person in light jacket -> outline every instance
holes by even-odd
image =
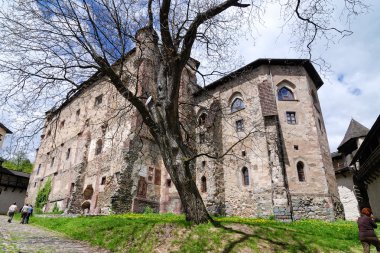
[[[18,207],[17,206],[15,201],[9,208],[8,210],[8,214],[9,218],[8,221],[10,224],[12,220],[14,216],[14,215],[17,210]]]

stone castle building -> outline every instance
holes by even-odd
[[[197,87],[195,72],[196,62],[190,62],[194,67],[185,69],[182,76],[181,99],[190,102],[193,116],[185,119],[189,127],[188,138],[194,138],[198,152],[214,154],[217,159],[201,156],[196,159],[195,179],[208,210],[214,214],[237,215],[251,217],[268,217],[273,215],[279,219],[319,218],[331,220],[342,213],[325,129],[317,92],[323,82],[309,60],[297,59],[259,59],[203,88]],[[147,206],[158,212],[181,212],[181,202],[168,174],[165,169],[157,146],[141,125],[135,110],[118,93],[104,76],[97,74],[82,84],[79,90],[59,108],[48,112],[28,190],[27,203],[34,203],[39,188],[43,186],[49,177],[52,181],[52,189],[45,210],[50,211],[56,205],[62,210],[76,213],[107,214],[113,211],[142,212]],[[137,73],[136,65],[138,48],[129,53],[126,65],[133,73]],[[128,199],[132,205],[126,205]]]

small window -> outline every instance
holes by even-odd
[[[299,182],[303,182],[305,181],[304,166],[303,161],[302,163],[301,161],[297,163],[297,171]]]
[[[242,151],[242,156],[245,157],[246,155],[246,151]]]
[[[249,185],[249,176],[248,169],[245,167],[243,167],[242,171],[243,183],[245,186]]]
[[[52,168],[53,167],[55,158],[53,157],[51,160],[50,168],[51,167]]]
[[[80,110],[79,108],[76,112],[76,116],[79,117],[80,115]]]
[[[154,184],[156,185],[160,185],[161,183],[161,171],[159,169],[155,169],[155,177]]]
[[[70,194],[74,191],[75,183],[71,183],[70,188]]]
[[[90,123],[90,119],[86,119],[85,124],[86,127],[88,127]]]
[[[299,150],[299,149],[298,145],[294,145],[294,150]]]
[[[63,128],[65,124],[65,120],[62,120],[60,123],[60,128]]]
[[[106,177],[104,177],[106,176],[102,177],[101,181],[101,185],[105,185],[106,181]]]
[[[72,149],[68,148],[66,154],[66,160],[68,160],[70,156],[71,150]]]
[[[318,99],[315,92],[314,91],[313,89],[311,92],[311,93],[313,101],[314,104],[318,104]]]
[[[51,131],[50,129],[47,133],[47,136],[50,136],[51,135]]]
[[[201,192],[205,193],[206,191],[207,193],[207,181],[205,176],[202,176],[201,181]]]
[[[171,187],[171,183],[172,183],[171,179],[167,179],[166,181],[166,185],[169,189]]]
[[[286,112],[287,123],[290,124],[296,124],[296,112]]]
[[[206,138],[205,133],[200,133],[199,136],[199,143],[202,144],[206,142]]]
[[[154,168],[150,167],[149,166],[148,173],[148,182],[152,182],[153,180],[154,172]]]
[[[116,172],[114,175],[117,181],[119,181],[120,177],[120,172]]]
[[[318,121],[319,128],[323,135],[323,128],[321,122],[321,121],[319,118]]]
[[[205,167],[206,165],[206,161],[202,161],[202,167]]]
[[[207,115],[206,113],[203,113],[199,116],[198,121],[198,125],[200,126],[204,125],[206,121]]]
[[[294,100],[294,96],[292,91],[289,89],[285,87],[284,87],[280,89],[279,88],[278,95],[278,100],[283,101],[290,100]]]
[[[244,131],[244,121],[245,120],[241,119],[239,120],[238,120],[235,122],[236,126],[236,132],[240,132]]]
[[[95,106],[99,106],[102,102],[103,94],[100,95],[95,98]]]
[[[101,153],[102,152],[103,144],[102,140],[99,139],[96,143],[95,155],[97,155]]]
[[[34,182],[34,189],[37,185],[37,182]]]
[[[39,164],[36,172],[36,175],[38,175],[40,171],[41,165],[42,164]]]
[[[244,109],[245,107],[243,100],[239,98],[238,98],[234,99],[234,100],[231,106],[231,113]]]

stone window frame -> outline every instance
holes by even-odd
[[[204,132],[202,132],[198,134],[198,143],[201,144],[205,144],[206,142],[206,133]]]
[[[103,141],[102,139],[98,139],[96,142],[95,153],[95,155],[98,155],[102,153],[103,149]]]
[[[40,171],[41,167],[41,164],[39,164],[36,171],[36,175],[38,175]]]
[[[285,114],[285,116],[287,124],[294,125],[296,125],[298,122],[297,117],[297,113],[294,111],[286,111]]]
[[[277,84],[276,99],[279,101],[298,101],[295,90],[296,88],[295,84],[285,79],[281,81]],[[284,88],[290,92],[291,93],[293,98],[291,99],[280,99],[280,91]]]
[[[198,117],[197,118],[197,125],[200,126],[204,126],[206,122],[208,115],[205,111],[201,111]]]
[[[249,171],[247,167],[245,165],[241,170],[242,181],[242,185],[245,186],[245,187],[250,185]]]
[[[101,179],[100,185],[105,185],[106,183],[106,176],[103,176]]]
[[[244,119],[239,119],[235,121],[235,131],[238,132],[243,132],[244,130]]]
[[[203,193],[207,193],[207,179],[205,175],[204,174],[201,178],[201,185],[200,189],[201,187],[200,191]]]
[[[68,148],[66,152],[66,159],[67,161],[70,157],[71,152],[71,148]]]
[[[296,164],[296,166],[297,180],[299,183],[303,183],[307,182],[306,177],[306,172],[305,174],[306,168],[305,170],[306,166],[306,163],[302,160],[297,160],[295,164]],[[299,167],[299,165],[302,165],[302,167]]]
[[[244,101],[244,99],[239,95],[235,95],[231,101],[233,101],[230,104],[230,113],[234,113],[245,109],[246,107]]]
[[[101,106],[99,105],[103,103],[103,94],[101,94],[97,96],[96,95],[94,103],[94,107],[96,107]]]

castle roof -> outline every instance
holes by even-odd
[[[211,90],[239,76],[245,72],[259,67],[263,65],[270,65],[293,66],[303,66],[314,83],[318,89],[323,85],[323,81],[309,59],[280,59],[260,58],[227,75],[202,88],[202,89],[195,93],[195,95],[201,94],[203,90]]]
[[[6,132],[6,133],[11,134],[13,133],[0,122],[0,128],[4,129]]]
[[[369,130],[369,129],[353,119],[352,118],[348,128],[342,141],[338,147],[338,151],[339,151],[345,148],[346,144],[347,145],[353,140],[357,138],[366,136],[368,134]]]

